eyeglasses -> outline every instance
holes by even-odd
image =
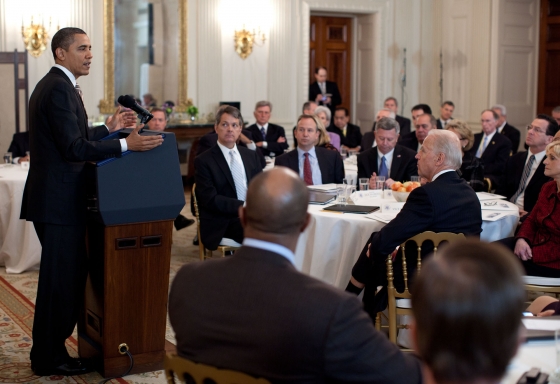
[[[547,132],[540,129],[537,127],[530,125],[527,126],[527,131],[533,130],[536,133],[545,133]]]

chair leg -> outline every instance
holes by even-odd
[[[375,322],[375,326],[376,330],[381,331],[381,314],[379,311],[376,316]]]

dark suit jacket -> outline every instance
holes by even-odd
[[[334,116],[334,111],[338,105],[342,102],[340,93],[336,82],[326,81],[326,89],[327,93],[332,95],[330,104],[325,104],[321,101],[318,102],[319,105],[324,105],[328,107],[331,111],[331,115]],[[317,96],[322,93],[319,84],[316,82],[312,82],[309,87],[308,100],[311,101],[315,101]]]
[[[267,148],[258,147],[258,150],[265,156],[269,156],[272,151],[276,155],[274,156],[279,156],[283,154],[285,150],[289,148],[287,141],[283,143],[278,143],[277,141],[280,136],[286,138],[284,128],[278,125],[268,123],[268,126],[266,136]],[[263,140],[261,132],[256,124],[253,124],[246,128],[252,133],[253,141],[258,142],[262,142]]]
[[[360,152],[363,152],[367,150],[372,148],[375,141],[375,136],[373,131],[371,131],[363,134],[361,144]]]
[[[206,248],[213,250],[217,248],[227,228],[231,221],[238,221],[238,209],[244,202],[237,199],[235,184],[227,162],[219,146],[215,146],[195,158],[195,170],[196,192],[197,201],[199,206],[201,238]],[[237,147],[243,162],[248,183],[256,175],[263,170],[255,152],[243,147]]]
[[[106,126],[89,129],[86,112],[82,102],[69,79],[60,69],[53,67],[48,74],[39,81],[29,101],[30,151],[33,157],[25,187],[22,205],[21,218],[30,221],[63,225],[73,225],[85,222],[86,206],[86,176],[84,166],[86,161],[94,161],[121,155],[121,147],[118,140],[96,141],[109,134]]]
[[[365,313],[356,297],[301,273],[283,256],[269,251],[243,246],[231,257],[213,260],[202,263],[190,263],[182,267],[173,281],[169,298],[169,318],[176,335],[178,355],[198,362],[241,371],[257,377],[263,377],[274,383],[311,383],[340,382],[392,384],[415,384],[421,382],[421,367],[412,355],[405,355],[382,334],[374,329],[371,320]]]
[[[419,151],[418,150],[418,140],[417,140],[415,132],[410,132],[409,134],[402,136],[400,136],[400,140],[398,142],[399,145],[403,146],[412,150],[415,152]]]
[[[348,123],[347,128],[346,136],[343,135],[343,131],[337,127],[333,123],[327,130],[327,131],[338,134],[341,139],[341,145],[344,145],[350,148],[354,148],[361,145],[362,136],[360,128],[358,126]]]
[[[14,133],[12,141],[7,152],[11,152],[13,158],[26,156],[26,152],[29,151],[29,131],[24,131],[26,132]]]
[[[507,137],[496,132],[492,138],[491,142],[487,144],[486,150],[482,154],[481,159],[484,164],[484,177],[491,180],[491,189],[498,189],[503,181],[506,164],[511,152],[511,142]],[[474,144],[470,151],[475,156],[483,137],[483,132],[474,135]]]
[[[437,129],[443,129],[443,124],[441,122],[440,118],[437,118]],[[451,120],[453,120],[452,118]]]
[[[371,238],[372,261],[384,272],[385,259],[394,249],[408,238],[425,231],[462,233],[466,236],[480,236],[482,222],[480,202],[474,191],[455,171],[442,174],[434,181],[412,191],[409,196],[403,208],[395,218],[378,232],[374,233]],[[410,277],[415,269],[417,253],[415,247],[406,247],[412,252],[406,252]],[[396,274],[402,273],[402,264],[400,260],[394,264]],[[401,289],[400,280],[395,280],[395,284]]]
[[[411,120],[402,116],[398,115],[397,114],[395,120],[399,123],[400,131],[400,137],[402,137],[405,135],[409,134],[411,131]]]
[[[510,157],[507,162],[505,170],[505,177],[503,182],[499,189],[496,189],[496,193],[506,196],[508,200],[514,195],[519,187],[524,169],[527,156],[530,156],[528,151],[520,152]],[[537,201],[540,192],[543,185],[552,179],[544,175],[544,158],[537,168],[534,174],[531,178],[526,186],[524,193],[524,210],[530,213]]]
[[[321,172],[322,183],[327,184],[332,183],[341,184],[344,177],[344,170],[343,163],[339,154],[338,151],[329,150],[321,147],[315,147],[317,158]],[[275,166],[284,166],[289,168],[296,172],[299,176],[299,170],[298,151],[295,149],[275,159]]]
[[[196,151],[196,156],[198,156],[204,152],[211,148],[217,144],[218,138],[216,133],[217,132],[213,131],[208,133],[201,137]],[[266,161],[264,157],[261,152],[257,148],[256,154],[257,152],[262,168],[266,167]],[[242,128],[242,132],[249,140],[253,140],[251,131]],[[237,146],[246,147],[244,143],[238,140]]]
[[[512,154],[516,154],[518,151],[519,146],[520,142],[520,131],[516,128],[506,122],[506,123],[501,133],[501,134],[505,136],[511,141],[512,145]]]
[[[418,176],[417,161],[415,158],[416,152],[396,144],[394,151],[392,162],[390,169],[390,178],[396,181],[410,181],[412,176]],[[358,155],[357,161],[358,169],[358,175],[357,179],[362,178],[370,178],[373,172],[378,173],[378,163],[377,159],[378,155],[378,147],[373,147]]]

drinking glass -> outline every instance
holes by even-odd
[[[420,176],[411,176],[411,180],[409,181],[416,182],[420,182]]]
[[[337,203],[345,205],[347,203],[346,196],[346,191],[347,185],[345,184],[340,184],[342,185],[337,185]]]
[[[356,186],[352,185],[348,185],[347,187],[346,185],[346,204],[347,204],[351,201],[351,197],[354,192],[356,192]]]
[[[348,154],[347,149],[345,148],[341,148],[340,153],[343,159],[347,159],[346,158]]]
[[[380,182],[385,182],[386,180],[385,176],[376,176],[376,182],[382,181]]]
[[[369,179],[367,178],[360,178],[359,181],[359,186],[361,191],[365,191],[369,190]]]
[[[12,153],[10,152],[6,152],[4,155],[3,159],[5,164],[11,164],[12,162]]]

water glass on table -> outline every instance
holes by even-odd
[[[411,180],[409,181],[416,182],[420,182],[420,176],[411,176]]]
[[[347,185],[346,188],[346,204],[347,204],[351,201],[351,197],[354,192],[356,192],[356,187],[353,185]]]
[[[346,148],[341,148],[340,153],[343,159],[346,159],[348,154],[348,152]]]
[[[347,185],[345,184],[341,184],[337,185],[337,204],[341,204],[345,205],[347,203],[346,196],[346,191]]]
[[[3,157],[4,163],[8,165],[12,163],[12,153],[10,152],[6,152]]]
[[[365,191],[369,190],[369,179],[367,178],[359,178],[359,185],[360,191]]]

